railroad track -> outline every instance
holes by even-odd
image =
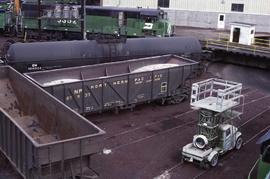
[[[270,129],[270,125],[267,126],[254,135],[245,142],[243,143],[243,147],[244,147],[252,141],[257,138],[257,137],[265,132]],[[193,179],[197,179],[203,175],[210,171],[211,170],[206,170],[204,171],[203,171],[194,177],[193,178]],[[229,157],[231,157],[236,154],[235,152],[233,153],[228,154],[230,155],[224,156],[223,159],[222,157],[220,161],[224,161],[225,160]],[[269,111],[269,110],[270,109],[266,110]]]
[[[156,121],[148,123],[145,124],[145,125],[131,129],[132,130],[127,130],[113,135],[113,136],[106,137],[104,140],[108,140],[112,138],[113,138],[130,133],[140,130],[144,128],[152,126],[166,121],[172,120],[172,118],[174,119],[178,119],[184,116],[185,115],[190,114],[194,112],[196,112],[196,110],[192,109],[187,111],[186,111],[180,114],[174,115],[174,116],[169,118]],[[265,99],[265,97],[262,97],[263,98],[259,98],[255,100],[251,100],[250,102],[244,104],[244,105],[248,105],[247,104],[262,100],[263,99]],[[257,90],[253,90],[248,92],[244,95],[247,96],[248,96],[255,92],[257,92]],[[246,88],[243,90],[247,90],[249,88]],[[266,96],[266,97],[270,97],[270,95],[268,96]],[[242,107],[242,105],[239,106]]]
[[[239,129],[243,128],[245,126],[256,119],[264,114],[270,110],[270,106],[267,106],[265,109],[258,113],[242,124],[238,126]],[[253,135],[243,143],[243,147],[252,141],[257,137],[263,133],[268,129],[270,129],[270,124],[258,132]],[[184,165],[184,162],[181,162],[165,170],[165,172],[170,172]],[[269,95],[264,97],[263,97],[259,99],[250,101],[250,102],[243,104],[246,105],[251,104],[253,103],[261,100],[270,97]],[[195,179],[196,179],[201,176],[208,172],[210,170],[204,170],[194,177],[192,178]],[[229,154],[223,157],[222,157],[220,161],[223,161],[235,154],[236,153],[227,153]]]
[[[175,127],[159,132],[156,134],[149,135],[145,137],[137,139],[127,143],[111,147],[110,150],[114,151],[127,146],[141,142],[157,136],[168,133],[177,129],[179,129],[192,124],[196,125],[197,119],[192,120],[186,119],[189,120],[189,121]],[[117,134],[117,136],[123,135],[126,134],[137,131],[144,128],[148,127],[155,124],[160,123],[167,120],[173,120],[171,119],[167,119],[165,120],[157,121],[152,123],[152,124],[136,128],[136,129],[131,130],[120,133],[122,134]],[[251,101],[244,103],[238,106],[240,107],[252,104],[268,98],[270,97],[270,95],[267,95]],[[184,116],[188,114],[191,114],[197,111],[195,110],[190,110],[176,116],[176,118],[179,118]],[[108,139],[110,138],[112,137],[108,137]],[[185,121],[180,121],[183,122]]]

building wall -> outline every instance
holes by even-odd
[[[170,9],[190,10],[195,11],[221,12],[231,12],[231,4],[234,3],[244,4],[244,13],[253,14],[258,14],[263,15],[261,14],[266,14],[270,15],[270,1],[268,0],[170,0]],[[110,6],[131,7],[142,7],[157,8],[158,6],[158,0],[103,0],[102,4],[105,6]]]
[[[227,13],[231,12],[231,4],[233,3],[244,4],[244,12],[242,13],[254,14],[258,14],[263,15],[261,14],[266,14],[270,15],[270,4],[269,0],[170,0],[170,8],[173,9],[188,10],[197,11],[218,12],[227,12]],[[241,13],[239,12],[234,12],[237,13]]]
[[[146,7],[153,8],[157,8],[157,0],[103,0],[102,5],[105,6],[111,6],[128,7],[141,7],[148,8]]]
[[[218,18],[220,12],[211,12],[197,11],[175,10],[168,10],[167,8],[168,17],[172,24],[179,26],[189,26],[193,27],[210,28],[217,28]],[[258,32],[266,32],[270,33],[270,19],[269,15],[260,15],[250,14],[230,13],[224,13],[225,15],[225,29],[229,30],[230,28],[230,23],[233,22],[239,22],[246,23],[255,24],[256,30]]]
[[[187,26],[207,28],[217,28],[218,14],[222,13],[226,14],[225,25],[225,29],[230,29],[230,22],[236,22],[251,23],[256,25],[256,31],[265,32],[270,32],[270,0],[170,0],[170,4],[169,8],[164,8],[164,10],[168,12],[170,21],[175,25],[183,26]],[[158,8],[158,0],[103,0],[103,6],[135,7],[154,8]],[[233,3],[244,4],[244,12],[231,12],[231,4]]]

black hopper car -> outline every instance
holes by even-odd
[[[158,100],[164,103],[178,103],[188,96],[189,88],[190,86],[189,79],[194,78],[198,70],[199,63],[183,57],[172,55],[166,55],[160,56],[109,63],[88,66],[84,66],[53,70],[27,73],[25,75],[68,106],[73,109],[82,114],[94,112],[100,112],[106,110],[114,109],[118,110],[124,108],[130,108],[140,103],[152,102]]]

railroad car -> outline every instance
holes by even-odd
[[[163,37],[172,35],[172,28],[164,11],[160,9],[128,8],[112,7],[90,6],[86,6],[85,23],[85,29],[88,38],[92,38],[98,34],[121,36],[135,37],[158,36]],[[39,32],[39,19],[41,24],[40,27],[43,32],[46,32],[46,38],[60,38],[58,39],[76,37],[76,35],[81,35],[83,25],[80,12],[82,12],[80,5],[60,4],[48,4],[42,3],[40,10],[40,12],[37,4],[24,2],[21,9],[22,13],[21,23],[23,27],[22,28],[24,32],[27,36],[37,36]]]
[[[19,35],[26,40],[27,38],[34,39],[32,38],[61,40],[64,39],[81,39],[87,37],[88,39],[99,38],[106,36],[113,37],[125,36],[126,37],[136,37],[157,36],[162,37],[167,36],[171,36],[173,32],[173,28],[167,18],[167,14],[162,9],[138,8],[103,7],[101,6],[78,5],[82,2],[74,1],[28,1],[30,0],[20,2],[19,0],[15,0],[13,4],[5,1],[0,3],[0,28],[6,33],[14,33],[14,35]]]
[[[49,42],[19,43],[12,44],[8,50],[5,62],[21,72],[44,70],[76,66],[88,65],[132,59],[139,58],[170,54],[184,55],[194,60],[200,61],[201,51],[201,45],[197,38],[189,37],[169,37],[157,38],[151,37],[153,38],[136,38],[126,39],[125,41],[113,43],[108,43],[101,41],[91,40],[71,41]]]
[[[261,136],[257,142],[257,144],[260,144],[260,153],[259,157],[254,165],[250,171],[248,177],[248,179],[266,179],[270,178],[270,131],[268,131],[262,136]]]
[[[1,66],[0,71],[0,150],[23,178],[32,179],[53,179],[66,178],[80,176],[83,178],[91,177],[91,173],[87,176],[87,172],[92,172],[89,161],[92,154],[102,150],[93,146],[90,141],[97,136],[104,134],[104,131],[99,128],[69,108],[68,108],[49,94],[9,66]]]
[[[7,13],[8,2],[6,1],[0,1],[0,31],[4,32],[6,29],[5,30],[7,23],[8,25],[7,19],[8,11]]]
[[[165,102],[172,103],[178,103],[187,97],[190,90],[188,81],[193,77],[198,70],[198,63],[192,60],[182,57],[171,55],[165,55],[163,56],[151,57],[104,64],[76,67],[38,72],[26,73],[25,75],[31,79],[71,108],[82,114],[94,112],[101,112],[107,110],[113,109],[117,110],[127,108],[132,108],[137,104],[155,101],[160,101],[163,105]]]

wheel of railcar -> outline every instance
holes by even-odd
[[[180,95],[176,97],[175,98],[175,103],[177,104],[182,102],[182,100],[183,102],[186,97],[185,95]]]
[[[239,150],[242,146],[243,141],[242,137],[238,137],[236,141],[235,148],[237,150]]]
[[[213,167],[217,166],[218,162],[218,154],[215,154],[212,158],[210,162],[210,165]]]

